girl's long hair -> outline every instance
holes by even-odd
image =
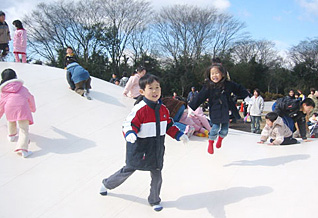
[[[23,26],[21,21],[19,20],[14,20],[12,24],[18,29],[23,29]]]
[[[224,84],[227,79],[227,75],[226,69],[221,65],[223,64],[218,63],[214,63],[206,69],[205,76],[205,82],[208,87],[213,89],[216,88],[224,89]],[[213,67],[214,69],[214,67],[218,68],[222,74],[222,79],[217,83],[212,82],[210,76],[210,72]]]

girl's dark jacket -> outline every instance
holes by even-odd
[[[157,169],[161,170],[163,167],[163,158],[165,149],[164,142],[166,133],[172,137],[179,141],[183,134],[174,124],[172,119],[170,118],[168,109],[159,101],[157,103],[150,101],[144,97],[142,101],[135,105],[123,124],[123,133],[125,137],[130,134],[134,134],[138,137],[135,143],[126,142],[126,165],[134,168],[138,170],[145,170],[147,171]]]
[[[214,88],[207,86],[209,85],[204,85],[198,95],[190,102],[189,106],[194,110],[195,110],[204,102],[208,99],[209,101],[209,111],[210,119],[212,123],[229,123],[229,110],[233,113],[237,112],[237,109],[231,104],[235,103],[231,100],[231,93],[232,93],[243,98],[250,96],[246,89],[242,86],[234,82],[230,81],[224,81],[224,88]]]

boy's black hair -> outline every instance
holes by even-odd
[[[23,29],[23,26],[21,21],[19,20],[14,20],[12,24],[18,29]]]
[[[278,115],[276,112],[270,112],[265,115],[265,119],[267,119],[271,121],[272,122],[273,122],[277,119]]]
[[[2,11],[0,11],[0,16],[5,16],[5,13]]]
[[[73,52],[74,50],[71,46],[67,46],[66,50],[67,49],[71,49]]]
[[[158,77],[152,74],[148,74],[144,75],[144,76],[140,78],[139,83],[140,89],[145,90],[146,85],[149,84],[153,83],[154,81],[158,81],[156,82],[160,83],[160,81]]]
[[[7,81],[12,79],[16,79],[17,77],[16,72],[13,70],[9,68],[4,70],[3,70],[1,74],[2,81],[1,79],[0,85],[1,85]]]
[[[315,107],[315,102],[310,98],[305,98],[301,103],[301,105],[305,104],[306,106],[310,106]]]

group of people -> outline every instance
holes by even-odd
[[[129,78],[123,92],[124,96],[128,96],[137,100],[133,108],[123,124],[123,133],[127,142],[126,147],[126,165],[109,177],[103,179],[100,191],[100,195],[107,195],[109,190],[117,187],[122,184],[125,180],[137,170],[143,170],[150,171],[151,175],[151,186],[148,201],[155,211],[161,211],[163,207],[161,205],[160,192],[162,180],[161,171],[163,166],[164,144],[164,136],[166,133],[175,139],[187,142],[189,139],[186,133],[186,130],[178,125],[186,107],[186,103],[179,100],[174,97],[160,99],[161,91],[159,78],[150,74],[146,74],[145,68],[140,68],[134,77]],[[208,153],[214,154],[214,147],[221,148],[222,142],[228,133],[230,116],[229,112],[232,104],[230,100],[232,93],[248,99],[250,96],[249,92],[242,86],[232,81],[228,80],[228,73],[220,63],[214,63],[206,70],[205,77],[205,82],[201,91],[193,95],[188,103],[188,108],[192,115],[208,98],[209,110],[209,120],[207,129],[204,130],[208,137]],[[271,112],[266,115],[266,125],[261,133],[261,139],[259,143],[265,143],[269,138],[272,145],[281,145],[297,143],[297,140],[292,137],[292,132],[284,122],[282,117],[285,113],[289,113],[283,105],[277,104],[275,112]],[[303,117],[312,110],[315,105],[310,98],[301,102],[295,116],[293,117],[297,123],[301,124]],[[260,91],[255,89],[249,105],[249,113],[254,114],[253,104],[265,104],[260,99]],[[304,136],[303,141],[309,141]],[[255,118],[255,124],[259,119]]]
[[[110,78],[109,82],[114,84],[117,85],[122,86],[120,87],[125,87],[127,82],[128,82],[129,77],[128,76],[126,72],[123,72],[122,76],[123,77],[119,79],[117,76],[117,74],[113,73],[111,79]],[[133,72],[132,77],[136,72],[135,70],[134,73]]]
[[[16,62],[20,62],[20,58],[19,56],[21,55],[23,64],[27,62],[26,50],[27,46],[27,32],[23,27],[22,22],[19,20],[14,20],[12,24],[16,27],[16,28],[13,39],[13,52],[15,56],[15,60]],[[5,13],[2,11],[0,11],[0,49],[1,53],[0,56],[0,60],[3,60],[9,53],[9,41],[11,41],[10,30],[9,32],[9,27],[5,20]]]
[[[162,182],[163,159],[165,148],[165,135],[167,134],[178,141],[189,142],[189,132],[194,131],[208,137],[207,150],[210,154],[214,154],[214,147],[221,148],[224,138],[228,135],[230,115],[229,111],[235,114],[235,103],[230,99],[233,93],[244,98],[251,97],[250,93],[242,86],[230,80],[229,74],[219,60],[214,60],[205,72],[205,79],[202,89],[198,92],[193,88],[186,102],[181,102],[177,98],[161,99],[161,91],[160,80],[157,76],[147,73],[144,67],[138,67],[133,75],[128,78],[126,74],[123,78],[123,95],[137,100],[122,126],[122,130],[126,141],[126,165],[110,176],[102,180],[100,195],[107,195],[109,190],[118,187],[137,170],[150,171],[151,178],[150,191],[148,201],[155,211],[162,211],[160,194]],[[28,130],[29,125],[33,124],[32,113],[36,110],[34,98],[23,85],[23,81],[19,80],[15,72],[11,69],[6,69],[1,74],[0,89],[1,93],[0,106],[0,118],[5,112],[8,122],[8,141],[14,141],[19,136],[15,151],[26,157],[33,153],[28,150],[29,141]],[[305,116],[311,112],[316,105],[311,98],[306,98],[296,104],[289,105],[286,100],[277,101],[274,111],[266,115],[266,125],[261,132],[261,139],[259,143],[264,143],[270,138],[270,144],[278,145],[298,143],[292,136],[293,131],[284,121],[290,119],[298,124],[301,136],[304,141],[309,141],[304,133],[304,127],[306,123]],[[91,81],[89,73],[79,64],[72,48],[68,46],[65,61],[65,66],[67,70],[67,80],[72,90],[83,96],[88,96]],[[247,109],[252,118],[252,132],[260,133],[259,121],[264,105],[259,89],[255,89]],[[203,113],[199,106],[208,99],[209,120]],[[3,17],[0,22],[0,30],[7,33],[7,40],[10,40],[9,29],[5,25]],[[111,82],[120,85],[121,80],[116,79],[117,75],[113,75]],[[16,22],[22,36],[22,23]],[[7,46],[0,41],[2,47],[7,54]],[[19,126],[19,135],[17,132],[17,122]],[[4,16],[4,12],[0,13],[0,17]],[[176,104],[173,100],[179,101]]]
[[[318,99],[318,91],[315,97],[315,89],[311,89],[311,94],[307,98],[302,94],[295,96],[294,90],[290,90],[288,96],[279,99],[274,103],[272,108],[273,112],[269,112],[265,117],[266,124],[262,131],[260,129],[260,122],[264,107],[264,100],[260,94],[260,90],[256,88],[254,90],[252,98],[247,101],[247,116],[250,116],[251,120],[251,132],[261,134],[261,141],[258,143],[265,143],[269,137],[270,139],[270,145],[286,145],[300,143],[294,138],[299,136],[306,142],[311,141],[307,139],[307,121],[306,117],[314,116],[315,110],[317,113]],[[299,89],[296,93],[302,93]]]

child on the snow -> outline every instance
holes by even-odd
[[[315,108],[315,104],[314,101],[310,98],[305,98],[305,100],[301,101],[297,99],[293,99],[284,97],[276,100],[274,110],[283,120],[284,122],[290,129],[293,133],[295,130],[295,123],[297,124],[300,135],[304,142],[309,142],[312,140],[307,139],[306,132],[306,115],[311,113],[310,112]]]
[[[19,136],[17,144],[15,151],[22,154],[23,157],[27,157],[33,153],[28,150],[29,138],[29,125],[33,125],[33,118],[31,112],[35,112],[36,110],[34,98],[30,93],[27,88],[23,87],[23,81],[18,79],[16,74],[14,70],[10,69],[5,69],[1,75],[2,79],[0,85],[1,96],[0,103],[0,119],[5,112],[6,117],[8,121],[8,141],[13,142],[17,136],[17,122],[19,126]]]
[[[125,86],[123,93],[124,96],[136,99],[140,96],[139,89],[140,91],[139,82],[140,78],[144,76],[146,73],[146,69],[143,67],[141,66],[136,69],[136,73],[129,78],[128,81]]]
[[[90,86],[91,80],[89,72],[77,63],[75,62],[74,62],[67,65],[67,80],[70,86],[70,88],[80,95],[87,98],[87,99],[91,100],[91,98],[89,95],[89,89],[91,89],[91,84]]]
[[[161,200],[159,196],[162,182],[162,178],[161,171],[163,167],[163,157],[165,148],[164,141],[166,133],[177,140],[181,140],[184,142],[188,142],[188,137],[184,134],[174,125],[167,109],[161,102],[159,99],[161,95],[161,89],[158,77],[148,74],[141,78],[139,82],[140,92],[144,99],[135,105],[123,124],[123,133],[127,142],[126,149],[126,165],[116,173],[103,180],[100,192],[101,195],[107,195],[107,189],[114,189],[120,185],[137,170],[150,171],[151,175],[151,187],[148,201],[155,211],[163,210],[160,204]]]
[[[222,140],[228,135],[229,124],[229,108],[231,93],[233,93],[244,98],[250,96],[246,89],[242,86],[231,81],[227,80],[226,71],[222,65],[218,64],[213,64],[206,70],[206,76],[205,83],[203,87],[197,96],[190,102],[189,106],[194,110],[202,104],[208,97],[209,101],[209,110],[210,120],[212,124],[212,127],[209,133],[209,140],[208,153],[213,154],[214,152],[213,145],[215,140],[219,134],[219,137],[215,147],[219,148],[221,147]]]
[[[284,123],[282,118],[278,116],[278,114],[274,112],[269,112],[265,117],[266,120],[266,124],[261,133],[261,138],[260,142],[257,142],[262,144],[266,142],[269,137],[270,139],[270,145],[284,145],[295,144],[299,142],[293,137],[292,138],[293,134],[287,125]]]
[[[15,56],[15,60],[16,62],[20,62],[19,54],[20,55],[21,53],[22,59],[22,63],[27,63],[26,53],[27,41],[27,32],[23,27],[22,22],[19,20],[14,20],[12,24],[17,28],[13,39],[13,52]]]
[[[208,120],[205,116],[203,112],[202,107],[199,107],[194,111],[189,107],[185,110],[180,119],[180,122],[194,127],[195,130],[194,135],[201,137],[208,137],[208,134],[211,129],[211,127]]]

